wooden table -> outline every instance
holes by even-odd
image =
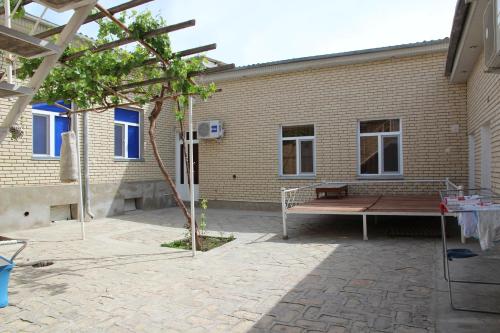
[[[320,197],[320,193],[324,193],[323,199],[324,198],[328,198],[329,194],[333,194],[335,197],[339,198],[348,196],[348,185],[346,184],[336,184],[334,185],[327,185],[319,187],[316,188],[316,195],[319,200]]]

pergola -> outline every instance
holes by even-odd
[[[149,2],[154,0],[133,0],[107,9],[98,4],[96,0],[19,0],[14,8],[10,8],[10,2],[6,0],[0,14],[4,14],[5,20],[4,26],[0,26],[0,49],[7,53],[9,60],[11,54],[26,58],[43,58],[42,62],[26,85],[19,85],[14,82],[12,75],[13,70],[12,62],[8,63],[7,74],[7,81],[0,81],[0,98],[15,98],[16,100],[6,117],[0,122],[0,143],[4,140],[10,131],[15,131],[15,125],[54,66],[65,66],[68,61],[84,56],[89,52],[96,53],[120,47],[132,43],[138,43],[150,53],[151,57],[137,67],[156,65],[168,66],[168,62],[147,42],[148,38],[194,26],[196,20],[190,20],[149,31],[139,38],[132,33],[128,27],[113,15]],[[103,18],[107,18],[114,22],[124,33],[125,37],[102,45],[91,46],[87,49],[62,57],[64,51],[75,36],[79,28],[83,25]],[[114,87],[102,86],[110,95],[114,95],[125,102],[112,105],[107,105],[81,110],[71,109],[58,105],[67,110],[68,115],[94,111],[103,111],[111,108],[137,105],[142,104],[129,97],[132,88],[141,87],[158,84],[166,84],[173,78],[167,77],[160,77],[137,82],[133,82]],[[33,2],[46,6],[44,11],[29,34],[14,30],[11,25],[11,18],[20,7]],[[48,8],[60,12],[75,10],[66,24],[35,34],[37,28]],[[210,44],[176,52],[174,56],[185,57],[216,49],[216,44]],[[219,64],[215,67],[206,69],[200,72],[189,73],[190,77],[209,74],[234,68],[234,64]],[[194,191],[191,190],[191,223],[193,256],[196,250],[195,242]],[[85,238],[83,216],[82,182],[80,173],[79,177],[80,189],[80,219],[82,230],[82,237]],[[189,184],[193,184],[193,143],[190,139],[190,149]],[[192,116],[192,96],[189,96],[189,132],[193,131]],[[58,35],[57,42],[53,43],[46,38]],[[154,102],[171,97],[157,97],[148,102]],[[91,13],[95,7],[98,11]]]

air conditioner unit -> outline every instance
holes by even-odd
[[[197,130],[197,134],[199,139],[218,139],[223,137],[223,135],[224,131],[222,126],[222,122],[218,120],[209,120],[211,121],[207,121],[199,122],[198,125]]]
[[[489,71],[500,71],[500,0],[491,0],[486,7],[483,18],[484,46],[485,64]]]

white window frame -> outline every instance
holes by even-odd
[[[48,137],[49,135],[48,142],[48,154],[35,154],[33,151],[33,141],[32,144],[32,156],[36,158],[51,158],[58,159],[61,157],[55,155],[55,117],[67,117],[67,115],[56,112],[47,111],[43,110],[32,109],[32,126],[33,124],[33,115],[42,116],[46,117],[48,120]],[[32,142],[34,139],[33,131],[34,133],[34,127],[32,127]]]
[[[313,124],[308,124],[306,125],[283,125],[279,127],[279,175],[282,177],[312,177],[316,176],[316,126]],[[283,141],[295,141],[296,147],[296,174],[283,174]],[[304,141],[312,141],[313,147],[313,172],[305,173],[301,172],[301,151],[300,144]],[[294,127],[297,126],[313,126],[314,136],[283,137],[283,128],[290,127]]]
[[[119,156],[114,155],[115,158],[121,160],[141,160],[143,155],[143,126],[142,128],[143,120],[143,115],[142,110],[127,108],[127,110],[137,112],[139,113],[139,124],[131,122],[122,121],[114,120],[113,127],[114,132],[114,125],[119,125],[123,126],[123,134],[122,141],[123,147],[122,151],[123,155]],[[128,126],[134,127],[138,127],[139,131],[139,143],[138,141],[139,149],[139,155],[137,158],[133,157],[128,157]],[[114,154],[114,149],[112,153]]]
[[[403,165],[402,132],[402,120],[399,118],[382,118],[380,119],[375,119],[359,120],[357,126],[357,173],[359,177],[373,177],[396,176],[403,176]],[[378,173],[374,173],[366,174],[361,173],[361,137],[377,137],[378,141]],[[384,172],[383,169],[384,165],[383,164],[383,137],[397,137],[398,141],[398,154],[399,159],[398,172]],[[360,127],[362,122],[375,121],[380,121],[382,120],[398,120],[399,124],[399,131],[383,132],[361,133]]]
[[[128,137],[125,132],[127,127],[126,126],[125,124],[115,121],[114,123],[113,130],[115,131],[117,125],[121,127],[122,129],[122,136],[121,140],[122,148],[122,156],[114,155],[115,158],[125,158],[125,157],[128,152],[126,152],[127,150]],[[116,150],[116,147],[114,147],[115,149],[113,150]]]

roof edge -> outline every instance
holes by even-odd
[[[464,31],[466,19],[469,11],[470,3],[464,0],[458,0],[455,8],[455,12],[451,31],[450,36],[450,41],[448,51],[446,64],[445,69],[445,75],[450,76],[452,72],[458,49],[459,43],[462,37]]]
[[[221,81],[241,78],[297,71],[327,67],[369,62],[383,60],[393,58],[398,58],[438,52],[446,52],[448,49],[449,38],[443,38],[443,39],[375,48],[314,56],[276,61],[252,65],[236,67],[235,69],[208,75],[205,76],[204,81]]]

